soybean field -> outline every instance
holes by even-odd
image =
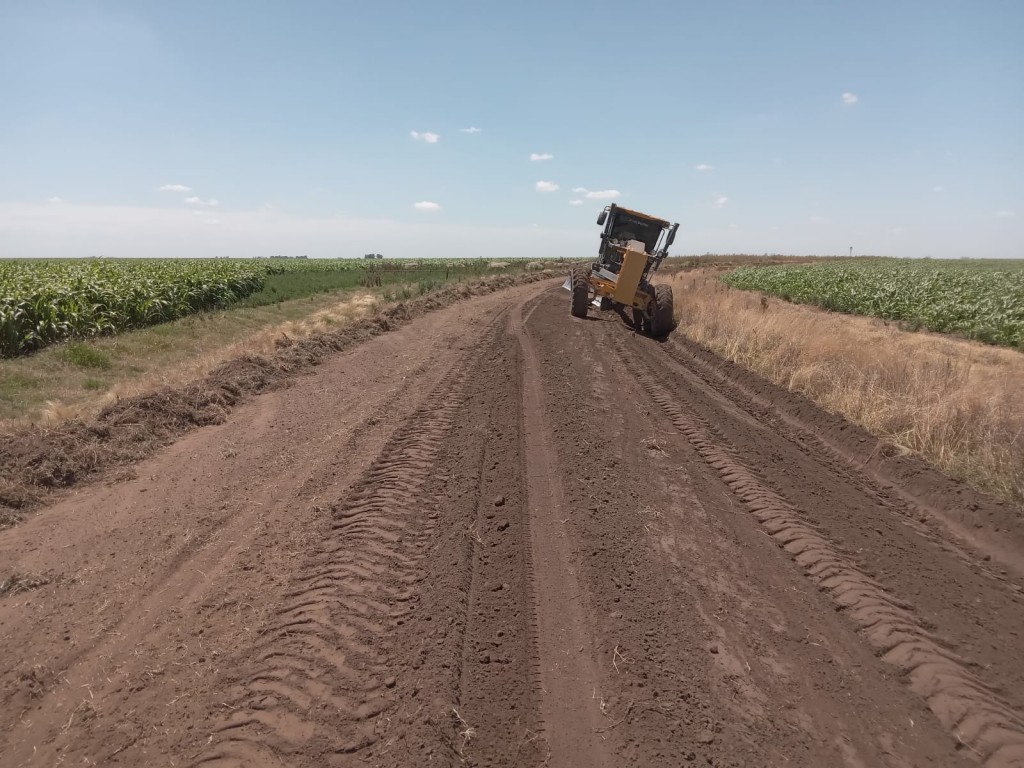
[[[902,322],[913,328],[960,335],[988,343],[1024,349],[1024,260],[945,261],[924,259],[903,261],[878,259],[852,262],[835,261],[811,265],[744,267],[724,275],[721,280],[735,288],[760,291],[795,303],[811,304],[833,311],[865,315]]]

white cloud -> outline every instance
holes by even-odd
[[[411,131],[410,136],[415,140],[430,144],[434,144],[438,142],[440,138],[438,134],[431,132],[423,132]]]
[[[944,191],[944,187],[942,186],[933,186],[932,191],[937,193],[942,192]]]
[[[995,213],[996,217],[1003,218],[1012,218],[1016,216],[1015,212],[1007,210],[1000,210]]]
[[[206,200],[204,200],[196,196],[185,198],[184,202],[194,205],[198,205],[212,207],[219,205],[219,201],[213,198]]]
[[[844,104],[849,105],[855,104],[859,101],[859,97],[857,95],[850,92],[844,92],[841,97]]]
[[[473,126],[472,127],[457,129],[461,132],[469,134],[479,134],[483,130],[477,127]]]
[[[413,206],[416,210],[430,212],[440,211],[441,207],[439,203],[428,201],[421,201],[413,204]]]
[[[579,199],[573,199],[569,201],[570,206],[571,205],[578,206],[578,205],[582,205],[584,201]]]
[[[588,191],[584,194],[584,198],[597,200],[608,199],[614,199],[620,197],[622,193],[617,190],[610,190]]]
[[[167,191],[179,193],[183,193],[192,191],[190,187],[180,184],[164,184],[157,188],[157,191]]]
[[[558,190],[559,186],[557,183],[549,181],[538,181],[535,186],[537,191],[542,192],[554,192]]]
[[[60,204],[66,202],[62,198],[54,196],[47,199],[46,202],[52,204]]]
[[[549,153],[531,153],[530,158],[531,161],[545,161],[553,159],[553,155]]]
[[[714,166],[705,163],[701,163],[694,166],[694,169],[701,172],[709,171],[714,169]]]
[[[579,194],[584,194],[588,192],[587,188],[577,187],[572,189],[572,192]]]
[[[714,202],[714,206],[717,208],[721,208],[729,202],[729,198],[725,196],[718,196]]]

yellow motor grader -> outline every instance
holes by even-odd
[[[590,305],[602,310],[613,309],[625,318],[626,308],[632,308],[632,324],[635,330],[657,337],[666,336],[674,327],[672,287],[666,284],[651,284],[652,279],[674,240],[679,225],[642,213],[611,204],[600,213],[596,223],[603,227],[598,260],[588,265],[574,268],[563,286],[571,292],[570,312],[573,317],[586,318]]]

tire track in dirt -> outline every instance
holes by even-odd
[[[537,686],[541,693],[541,718],[549,749],[547,766],[611,766],[613,751],[602,734],[608,730],[599,709],[601,680],[594,662],[593,635],[584,606],[589,603],[585,586],[577,576],[578,569],[564,524],[567,513],[559,478],[558,463],[546,420],[538,354],[525,325],[536,302],[524,314],[524,304],[514,307],[508,329],[519,340],[523,361],[523,425],[526,453],[531,583],[535,606]]]
[[[887,591],[882,585],[865,574],[801,517],[797,511],[736,457],[735,452],[708,422],[682,407],[678,390],[670,395],[663,379],[635,356],[629,357],[620,337],[612,341],[624,365],[630,365],[646,392],[756,518],[768,534],[850,618],[883,660],[897,667],[907,676],[910,688],[923,697],[939,721],[990,768],[1007,768],[1024,764],[1024,719],[969,670],[967,661],[940,645],[919,619],[910,604]]]
[[[1020,557],[1019,516],[1003,504],[971,494],[972,498],[958,500],[965,490],[914,455],[904,456],[892,446],[833,414],[815,413],[813,431],[801,419],[799,414],[818,409],[797,393],[781,391],[782,398],[768,398],[759,390],[756,375],[709,353],[688,339],[673,337],[665,347],[666,353],[708,390],[722,393],[745,411],[778,428],[796,445],[811,445],[818,458],[826,453],[837,460],[830,465],[840,472],[853,468],[872,482],[883,495],[895,497],[894,511],[920,535],[938,542],[948,550],[958,540],[992,561],[992,566],[980,565],[978,556],[958,547],[957,556],[993,580],[1002,582],[1020,595],[1024,588],[1009,584],[1006,577],[996,573],[996,566],[1010,570],[1020,579],[1024,574],[1024,562]],[[923,489],[920,478],[913,488],[902,486],[895,475],[915,471],[929,481]],[[987,524],[1003,534],[997,537],[981,529],[985,518]],[[973,522],[964,519],[963,509],[973,512]]]
[[[450,709],[453,733],[446,744],[452,765],[477,766],[542,765],[550,752],[540,724],[536,632],[531,576],[525,445],[522,423],[522,354],[518,341],[504,324],[489,342],[478,350],[462,417],[447,439],[442,465],[451,472],[443,490],[446,521],[454,521],[463,538],[463,547],[444,561],[462,563],[461,600],[443,601],[457,628],[464,622],[458,657],[452,667],[458,668],[454,704]]]
[[[738,499],[655,404],[613,348],[612,335],[619,334],[636,350],[649,350],[653,368],[660,344],[641,336],[627,336],[620,320],[609,312],[584,321],[566,318],[563,294],[553,294],[534,311],[526,325],[539,355],[546,414],[556,451],[567,520],[564,525],[588,593],[588,617],[602,683],[600,708],[615,765],[826,766],[909,768],[913,765],[960,766],[970,763],[969,751],[953,752],[951,737],[891,668],[879,662],[851,626],[775,546]],[[755,442],[768,450],[772,445],[762,426]]]
[[[58,762],[146,764],[155,755],[172,755],[177,765],[194,759],[223,710],[225,661],[251,645],[288,584],[299,553],[316,550],[330,523],[321,507],[341,497],[360,478],[389,438],[470,347],[480,345],[488,327],[502,327],[514,298],[534,291],[519,287],[512,295],[481,298],[416,322],[426,330],[387,335],[244,407],[226,424],[195,432],[138,467],[136,480],[82,490],[77,497],[32,517],[24,527],[2,533],[0,562],[43,562],[69,578],[16,600],[0,599],[0,633],[13,646],[0,673],[5,732],[0,741],[0,765],[53,765]],[[477,327],[465,329],[465,317],[472,317]]]
[[[215,729],[211,747],[196,765],[285,765],[298,753],[314,758],[319,765],[343,764],[348,755],[375,743],[381,734],[374,719],[388,707],[395,681],[386,665],[395,630],[415,608],[416,584],[422,577],[419,560],[439,514],[422,493],[431,478],[440,443],[459,412],[468,369],[460,364],[436,387],[423,404],[390,439],[346,500],[332,507],[331,535],[320,551],[305,559],[272,623],[248,655],[256,664],[233,698],[231,715]]]

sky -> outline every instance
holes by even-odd
[[[681,223],[673,253],[871,254],[913,257],[1024,257],[1024,2],[1017,0],[804,0],[636,1],[330,0],[0,0],[0,257],[247,257],[279,254],[334,258],[377,252],[394,257],[576,257],[597,253],[597,214],[610,201]]]

